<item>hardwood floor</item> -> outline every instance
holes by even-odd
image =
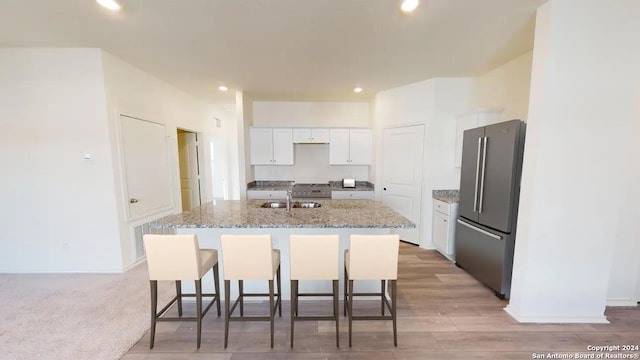
[[[398,347],[394,348],[390,322],[364,321],[354,322],[353,347],[349,349],[346,317],[340,318],[340,349],[335,346],[335,324],[327,321],[296,322],[295,347],[291,350],[289,340],[289,309],[287,301],[283,303],[283,317],[276,320],[275,346],[272,350],[269,345],[269,324],[265,322],[231,323],[228,350],[223,348],[224,320],[211,311],[203,321],[202,347],[196,350],[195,323],[158,323],[154,350],[150,350],[148,333],[124,355],[123,360],[174,359],[244,360],[297,359],[303,360],[334,359],[368,360],[373,359],[418,360],[431,359],[532,359],[534,353],[571,353],[594,354],[586,350],[588,345],[640,345],[640,308],[609,308],[606,313],[611,324],[519,324],[503,310],[507,302],[496,298],[493,293],[435,251],[428,251],[403,243],[400,250],[398,290]],[[300,305],[301,314],[326,314],[331,311],[330,301],[306,301]],[[354,313],[369,312],[373,314],[379,311],[379,301],[354,301]],[[246,314],[264,313],[269,306],[261,302],[245,305]],[[186,311],[194,311],[195,306],[185,306]]]

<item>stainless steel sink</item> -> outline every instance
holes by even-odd
[[[292,205],[292,207],[297,208],[316,208],[321,207],[321,204],[316,202],[313,202],[308,201],[304,202],[294,202]]]
[[[305,201],[303,202],[297,201],[295,202],[291,202],[291,208],[316,208],[321,207],[321,204],[316,202]],[[261,207],[266,208],[285,208],[287,207],[286,202],[279,201],[277,202],[266,202],[261,205]]]

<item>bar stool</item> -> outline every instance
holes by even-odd
[[[338,320],[339,304],[338,300],[339,286],[339,235],[290,235],[290,260],[291,298],[291,348],[294,343],[294,323],[298,320],[334,320],[336,327],[336,344],[339,348],[339,325]],[[298,296],[333,296],[333,316],[298,316]],[[299,293],[298,280],[333,280],[333,293]]]
[[[393,324],[394,347],[397,346],[397,326],[396,315],[397,277],[399,242],[399,235],[351,235],[349,249],[345,250],[345,263],[344,310],[346,316],[348,312],[349,334],[349,347],[352,343],[352,320],[391,320]],[[381,296],[381,316],[353,316],[353,296]],[[381,278],[381,291],[377,293],[353,293],[353,280],[377,280]],[[385,295],[385,280],[389,280],[391,304]],[[389,309],[390,315],[385,317],[385,306]]]
[[[147,258],[147,262],[150,281],[151,299],[151,315],[150,350],[154,347],[156,325],[157,321],[197,321],[197,348],[200,348],[202,320],[215,301],[217,308],[218,316],[220,316],[219,279],[217,251],[212,249],[199,249],[196,235],[156,235],[148,234],[143,237],[144,246]],[[157,307],[157,282],[166,280],[175,281],[176,289],[176,296],[158,312]],[[196,297],[196,317],[182,317],[182,301],[183,297]],[[213,271],[215,294],[202,294],[202,288],[201,279],[211,268]],[[195,280],[195,294],[183,294],[181,288],[181,280]],[[176,301],[178,306],[178,317],[162,317]],[[202,297],[214,297],[203,311],[202,302]]]
[[[280,251],[272,248],[271,235],[221,235],[222,260],[224,272],[225,294],[225,332],[224,347],[227,348],[229,327],[230,321],[270,321],[271,331],[271,349],[274,345],[274,322],[275,312],[277,308],[280,318],[282,314],[281,303],[281,286]],[[258,316],[244,317],[244,297],[259,297],[262,296],[269,296],[269,316]],[[254,293],[248,294],[243,291],[243,280],[268,280],[269,288],[269,293]],[[238,280],[239,290],[239,295],[234,304],[230,306],[230,280]],[[240,307],[240,317],[231,317],[238,303]],[[277,293],[274,294],[274,273],[277,281]],[[274,308],[274,295],[277,297]]]

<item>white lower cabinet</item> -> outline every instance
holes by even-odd
[[[263,200],[261,199],[268,200],[286,200],[287,194],[286,190],[274,190],[270,191],[266,190],[247,190],[247,199],[250,200]]]
[[[455,261],[455,248],[454,244],[455,234],[455,223],[457,216],[458,203],[448,203],[434,199],[433,212],[432,234],[434,245],[438,251],[450,260]]]
[[[331,198],[334,199],[341,200],[339,199],[345,200],[343,199],[350,200],[358,200],[367,199],[374,200],[375,196],[374,191],[332,191]]]

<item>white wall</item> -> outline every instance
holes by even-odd
[[[370,104],[366,102],[279,102],[255,101],[252,108],[251,121],[252,125],[258,127],[352,127],[371,128]],[[336,181],[345,178],[354,178],[361,181],[370,180],[370,166],[357,166],[329,165],[329,149],[327,144],[310,145],[306,144],[302,145],[296,144],[294,148],[294,166],[254,166],[252,174],[254,180],[292,180],[299,183]]]
[[[529,93],[531,77],[532,52],[528,52],[520,56],[479,77],[474,78],[474,108],[478,108],[495,109],[499,108],[503,110],[502,117],[502,121],[514,119],[520,119],[526,122],[529,102]]]
[[[3,149],[0,155],[3,172],[11,176],[2,176],[2,224],[5,231],[0,251],[0,272],[101,272],[122,271],[134,262],[134,245],[131,237],[132,223],[126,222],[117,133],[119,113],[125,114],[166,124],[169,132],[174,186],[174,211],[180,211],[180,194],[176,131],[177,127],[203,133],[203,142],[207,144],[213,138],[225,138],[224,129],[215,128],[214,116],[228,117],[228,113],[206,104],[99,49],[0,49],[0,114],[5,129],[0,136]],[[203,151],[204,180],[203,193],[205,201],[211,198],[209,151]],[[91,154],[92,160],[82,160],[85,153]]]
[[[382,168],[380,151],[382,147],[382,131],[386,128],[408,125],[425,124],[425,136],[422,195],[422,232],[420,245],[424,248],[434,249],[431,233],[432,213],[432,190],[437,189],[457,189],[459,185],[460,169],[454,166],[455,139],[456,133],[456,116],[469,110],[472,106],[472,80],[467,78],[444,78],[424,81],[380,92],[375,97],[375,148],[377,149],[376,182],[382,186]]]
[[[274,127],[371,127],[369,102],[281,102],[253,101],[253,126]]]
[[[549,322],[604,322],[605,304],[614,287],[633,295],[638,271],[639,197],[640,170],[637,161],[639,151],[640,48],[634,45],[640,43],[640,3],[634,0],[618,0],[605,3],[598,0],[553,0],[538,9],[533,57],[531,92],[511,297],[507,311],[520,321]],[[614,272],[624,278],[623,284],[610,281]],[[614,258],[629,262],[611,267]]]
[[[116,187],[116,197],[119,211],[120,237],[124,265],[128,266],[135,261],[130,234],[131,226],[157,218],[168,213],[181,212],[181,200],[177,135],[177,127],[203,134],[201,139],[207,150],[209,142],[225,135],[225,129],[216,127],[215,117],[223,118],[223,126],[230,121],[224,118],[230,115],[222,108],[209,105],[133,66],[106,52],[102,52],[102,60],[107,100],[107,113],[109,122],[111,143],[113,150],[113,176]],[[121,179],[120,154],[118,150],[118,114],[124,114],[138,118],[165,124],[167,128],[172,171],[173,197],[173,210],[164,213],[150,214],[147,218],[134,222],[127,221],[124,210],[127,205],[123,195],[124,183]],[[204,158],[200,159],[204,176],[201,188],[203,202],[211,201],[212,196],[210,151],[201,151]],[[229,171],[221,167],[220,172]]]
[[[100,49],[8,49],[0,49],[0,117],[2,124],[0,135],[0,164],[3,174],[0,178],[1,227],[3,231],[0,243],[0,272],[102,272],[119,271],[122,266],[120,250],[117,213],[112,170],[113,166],[107,119]],[[93,155],[93,160],[82,160],[85,153]]]

